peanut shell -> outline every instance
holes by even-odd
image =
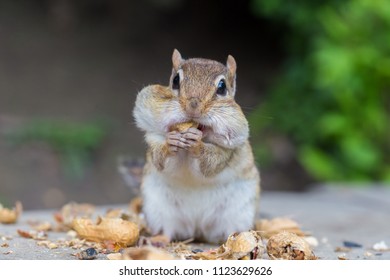
[[[317,259],[311,249],[310,245],[302,238],[291,232],[284,231],[270,237],[267,244],[267,253],[271,259],[297,260],[312,260]]]
[[[106,218],[100,217],[95,224],[91,219],[83,218],[75,218],[72,223],[73,228],[81,238],[88,240],[97,242],[110,241],[116,242],[125,246],[129,246],[134,245],[137,241],[139,237],[139,230],[138,225],[132,222],[124,220],[120,218]]]
[[[17,201],[14,209],[12,209],[4,208],[0,203],[0,223],[7,224],[17,223],[16,222],[17,220],[20,215],[21,215],[23,207],[22,206],[21,202]]]

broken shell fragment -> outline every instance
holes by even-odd
[[[22,204],[20,201],[17,201],[14,208],[13,209],[9,209],[4,207],[0,204],[0,223],[7,224],[11,224],[16,223],[16,222],[18,218],[21,214],[23,209]]]
[[[300,228],[297,222],[293,220],[288,218],[281,217],[279,218],[275,218],[270,220],[266,219],[257,220],[255,224],[255,227],[256,231],[260,231],[261,232],[261,236],[265,238],[269,238],[271,236],[279,233],[283,231],[286,231],[294,233],[298,235],[299,236],[303,236],[305,235]]]
[[[165,251],[149,246],[145,246],[143,247],[134,247],[125,249],[122,254],[122,259],[125,260],[172,260],[176,259],[170,254]]]
[[[107,259],[112,260],[122,260],[122,254],[120,253],[111,253],[106,255]]]
[[[72,223],[75,218],[87,218],[92,216],[92,215],[95,211],[95,206],[91,204],[85,203],[79,203],[71,202],[66,204],[62,207],[60,211],[54,214],[54,217],[57,223],[62,227],[59,228],[63,231],[67,231],[72,227]]]
[[[236,233],[230,235],[225,243],[218,248],[205,251],[198,252],[190,256],[194,259],[209,260],[229,260],[256,259],[261,258],[264,252],[264,248],[261,237],[257,232],[253,231],[244,232]]]
[[[267,252],[270,258],[273,259],[296,260],[312,260],[317,259],[311,249],[309,244],[302,238],[293,233],[287,232],[286,231],[277,234],[270,237],[267,244]]]
[[[246,232],[236,233],[229,236],[225,244],[226,251],[228,251],[232,259],[240,259],[246,257],[250,257],[250,259],[255,259],[259,256],[261,256],[264,250],[264,245],[263,247],[262,241],[259,235],[254,231],[250,231]]]
[[[31,227],[35,230],[38,231],[50,231],[52,228],[52,226],[50,222],[44,221],[46,222],[30,222]]]
[[[41,241],[37,241],[37,245],[40,246],[44,246],[50,249],[56,249],[58,248],[58,244],[55,243],[48,240],[43,240]]]
[[[30,239],[39,240],[46,240],[47,238],[47,233],[44,231],[37,231],[33,230],[27,231],[18,229],[17,232],[21,237]]]
[[[132,222],[124,220],[120,218],[107,218],[99,217],[95,224],[91,219],[83,218],[78,218],[74,219],[72,224],[73,228],[81,238],[92,241],[99,242],[107,241],[108,240],[122,244],[125,246],[129,246],[134,245],[137,241],[139,237],[139,230],[138,225]]]

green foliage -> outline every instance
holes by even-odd
[[[276,82],[265,103],[254,112],[273,117],[271,122],[257,126],[258,119],[254,116],[250,118],[254,134],[271,129],[288,136],[296,145],[300,162],[311,175],[318,180],[381,181],[389,181],[390,175],[390,28],[390,1],[380,0],[313,1],[309,0],[294,1],[254,0],[252,4],[255,12],[280,24],[284,24],[286,28],[285,38],[288,58],[281,76]]]
[[[79,178],[83,175],[84,170],[94,151],[101,146],[106,133],[107,127],[102,123],[75,123],[59,121],[33,121],[33,122],[8,134],[8,138],[15,144],[20,144],[34,142],[42,142],[46,143],[57,152],[59,153],[64,169],[66,176],[73,178]]]

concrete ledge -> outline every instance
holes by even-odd
[[[390,260],[390,251],[379,252],[371,249],[374,244],[383,241],[390,247],[390,188],[380,187],[364,188],[320,187],[304,193],[266,192],[262,193],[261,204],[261,216],[265,218],[282,217],[290,217],[299,223],[304,231],[310,231],[320,244],[313,250],[320,259],[335,259],[344,254],[347,259],[385,259]],[[57,210],[45,210],[43,211],[28,211],[23,213],[17,224],[9,225],[0,225],[0,246],[6,242],[9,247],[0,247],[0,259],[16,259],[39,260],[57,259],[66,260],[77,259],[73,254],[80,250],[65,248],[50,249],[37,245],[35,240],[20,237],[17,233],[17,229],[29,231],[31,228],[27,221],[47,221],[54,222],[53,213]],[[336,247],[343,246],[343,241],[349,241],[361,244],[362,248],[354,248],[348,253],[335,252]],[[48,239],[54,241],[63,238],[67,238],[65,233],[49,232]],[[128,205],[98,206],[99,211],[114,207],[119,208],[126,208]],[[98,259],[106,259],[105,255],[99,254]],[[7,236],[13,239],[5,240]]]

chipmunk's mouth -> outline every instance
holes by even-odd
[[[197,128],[199,130],[203,132],[205,131],[207,127],[205,125],[201,124],[199,124]]]
[[[212,127],[207,125],[201,124],[199,124],[197,128],[197,129],[201,131],[203,135],[203,137],[206,137],[208,135],[214,134],[214,131]]]
[[[187,130],[192,127],[193,128],[195,128],[201,131],[203,134],[212,132],[213,131],[212,127],[198,122],[194,120],[188,120],[190,121],[181,122],[177,122],[167,125],[167,132],[176,130],[180,132],[183,132]]]

